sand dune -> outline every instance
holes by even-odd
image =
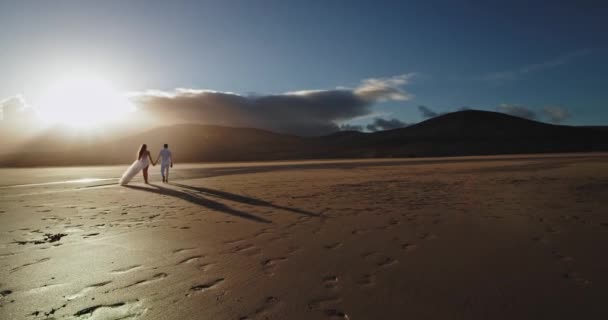
[[[0,319],[466,319],[599,319],[608,316],[603,302],[608,282],[606,251],[608,247],[608,161],[606,154],[568,156],[472,158],[468,159],[317,162],[176,167],[175,178],[170,185],[159,183],[155,172],[150,186],[137,181],[129,187],[119,187],[110,180],[75,181],[86,177],[114,179],[124,167],[48,169],[1,170],[0,211]]]

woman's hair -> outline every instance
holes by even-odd
[[[137,154],[137,159],[135,160],[140,160],[144,153],[147,149],[147,145],[146,144],[142,144]]]

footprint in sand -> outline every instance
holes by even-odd
[[[13,291],[11,290],[6,289],[1,291],[0,292],[0,302],[6,297],[13,293]]]
[[[121,274],[130,272],[138,269],[142,267],[141,265],[132,265],[127,267],[116,269],[111,271],[111,273],[116,274]]]
[[[233,220],[223,220],[221,221],[217,221],[214,223],[218,224],[222,223],[223,224],[233,224],[237,222]]]
[[[202,263],[204,264],[199,264],[197,267],[198,269],[202,271],[206,271],[210,268],[216,264],[214,263]]]
[[[368,259],[376,255],[379,255],[379,253],[375,251],[367,251],[369,252],[365,252],[361,254],[361,257],[365,258],[363,259]]]
[[[190,251],[195,249],[197,248],[181,248],[173,250],[174,255],[175,254],[180,253],[187,251]]]
[[[28,293],[41,293],[61,287],[65,286],[67,284],[63,283],[58,283],[54,284],[42,284],[44,285],[38,287],[32,288],[26,291]]]
[[[342,247],[343,243],[339,242],[335,242],[337,243],[328,244],[323,247],[326,249],[331,250],[336,249]]]
[[[381,253],[374,251],[370,251],[372,252],[366,252],[361,255],[364,259],[368,260],[372,260],[379,267],[388,267],[394,265],[398,263],[398,260],[395,259],[389,256],[382,255]]]
[[[288,259],[285,257],[279,257],[277,258],[267,259],[263,261],[261,263],[266,274],[270,275],[274,275],[274,269],[276,268],[277,264],[286,260]]]
[[[300,247],[295,245],[290,245],[287,252],[289,255],[293,255],[300,250]]]
[[[235,246],[237,247],[232,248],[232,252],[235,253],[241,253],[245,254],[249,256],[256,255],[260,254],[263,251],[259,248],[258,248],[252,244],[242,244],[240,245]]]
[[[102,287],[112,282],[113,281],[106,281],[102,282],[90,285],[84,288],[77,293],[67,297],[66,299],[69,301],[85,296],[88,292],[100,287]]]
[[[398,263],[398,260],[388,256],[380,258],[376,261],[376,265],[380,267],[388,267],[394,265]]]
[[[338,285],[338,277],[333,275],[331,275],[323,278],[323,286],[328,289],[335,289]]]
[[[256,309],[251,315],[243,316],[239,317],[239,320],[245,320],[256,319],[265,314],[266,314],[271,311],[272,308],[280,302],[281,301],[277,298],[279,297],[271,296],[267,296],[263,301],[261,306],[257,308]],[[266,316],[265,319],[268,319],[268,316]]]
[[[434,234],[429,232],[426,232],[419,235],[419,239],[426,240],[433,240],[437,238],[438,237]]]
[[[392,218],[386,223],[388,224],[376,227],[376,229],[381,230],[385,230],[394,227],[398,226],[400,223],[399,221],[393,218]]]
[[[416,244],[409,243],[405,243],[401,245],[401,249],[407,251],[405,252],[409,252],[414,250],[418,247],[417,246]]]
[[[177,265],[179,265],[193,262],[197,261],[204,256],[199,255],[196,255],[184,259],[178,262]]]
[[[265,228],[264,228],[257,233],[252,236],[255,237],[261,237],[261,236],[273,234],[273,232],[269,230],[271,229]]]
[[[14,268],[10,270],[10,273],[16,272],[17,271],[28,266],[29,266],[45,262],[50,260],[50,258],[46,257],[48,258],[43,258],[35,261],[33,262],[27,263],[20,266]]]
[[[569,256],[564,255],[556,251],[552,251],[552,255],[558,260],[564,262],[569,262],[573,260],[573,258]]]
[[[366,287],[374,286],[376,283],[376,276],[373,274],[363,274],[356,282],[358,285]]]
[[[311,310],[322,310],[325,315],[331,319],[350,319],[346,313],[334,307],[334,305],[339,303],[343,300],[339,297],[333,296],[335,297],[331,297],[316,299],[308,302],[308,308]]]
[[[240,239],[236,239],[224,241],[224,244],[233,244],[247,240],[243,238],[238,238]]]
[[[118,288],[111,290],[106,291],[103,293],[107,293],[121,289],[125,289],[137,286],[141,286],[156,282],[161,280],[167,277],[169,275],[165,273],[160,273],[153,275],[151,278],[147,279],[140,280],[126,286],[119,288]]]
[[[16,253],[12,253],[12,252],[10,253],[0,254],[0,259],[2,259],[12,256],[16,255]]]
[[[355,235],[360,235],[365,234],[371,232],[371,230],[369,229],[356,229],[350,232],[352,233],[350,234]]]
[[[92,233],[84,235],[83,234],[83,239],[85,239],[99,235],[101,233]]]
[[[574,271],[571,271],[564,273],[563,276],[565,279],[572,280],[575,284],[583,286],[591,285],[591,281],[588,280],[582,277],[583,276],[579,273]]]
[[[80,318],[91,318],[93,317],[101,319],[134,319],[144,314],[148,310],[142,307],[142,301],[134,301],[132,302],[119,302],[111,304],[99,304],[79,310],[73,316]]]
[[[348,315],[344,312],[337,309],[326,309],[325,311],[325,315],[332,319],[350,319]]]
[[[314,299],[308,302],[308,308],[311,310],[319,310],[323,309],[328,308],[333,305],[341,302],[342,300],[341,298],[336,296],[331,296],[333,297],[328,297],[316,299]]]
[[[197,292],[203,292],[213,288],[226,279],[222,278],[218,278],[213,280],[212,280],[202,284],[195,285],[190,288],[190,291]],[[189,293],[185,295],[187,296],[191,296],[192,294],[193,293]]]

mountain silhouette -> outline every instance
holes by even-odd
[[[52,130],[41,137],[28,141],[20,152],[0,157],[1,166],[82,165],[107,164],[124,164],[134,160],[136,151],[141,143],[147,143],[154,157],[164,143],[169,143],[178,162],[258,161],[273,160],[398,157],[455,156],[536,153],[608,151],[608,129],[604,127],[583,127],[548,124],[495,112],[467,110],[442,115],[404,128],[368,133],[345,131],[318,137],[303,137],[275,133],[259,129],[190,124],[184,124],[157,128],[136,134],[111,139],[100,134],[86,137],[72,136],[67,139],[65,134]]]

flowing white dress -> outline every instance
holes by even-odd
[[[149,166],[149,162],[148,155],[146,154],[144,155],[143,155],[141,159],[134,161],[132,165],[126,170],[120,179],[119,182],[120,185],[126,185],[142,170],[146,167]]]

